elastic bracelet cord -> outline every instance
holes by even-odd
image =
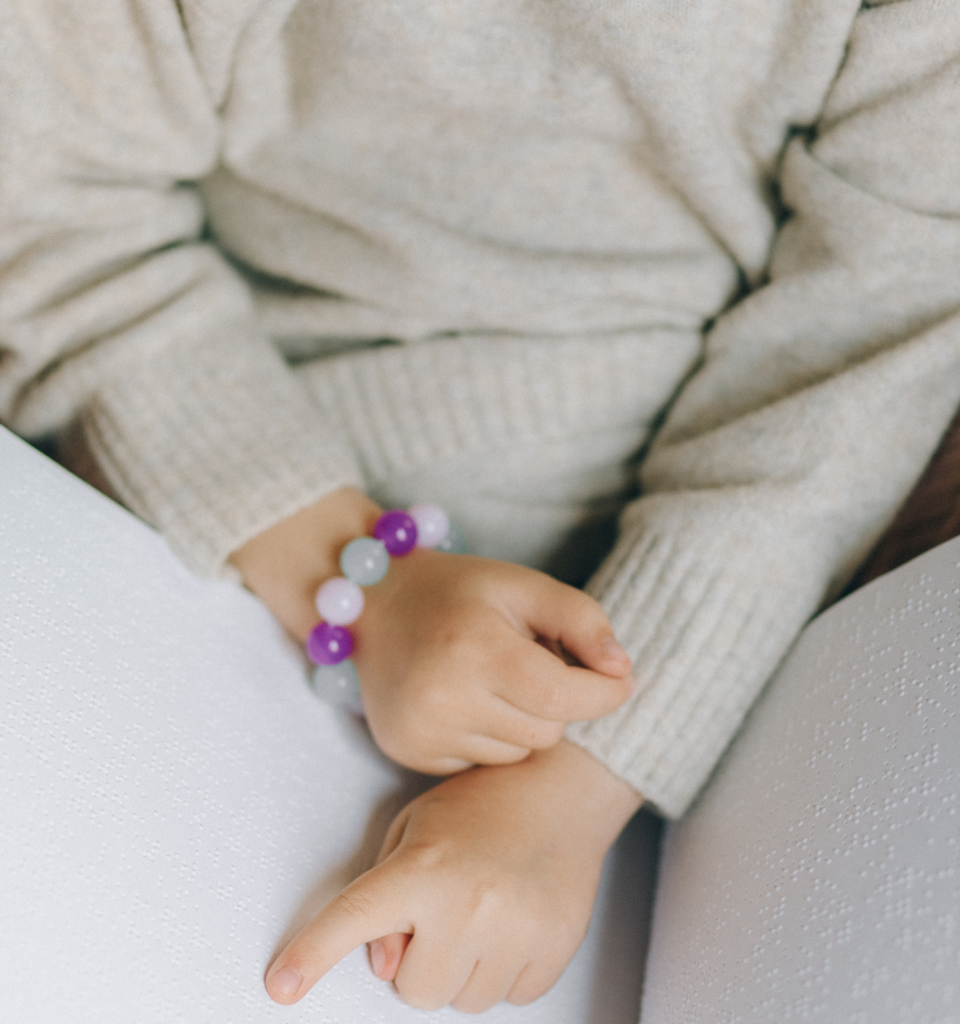
[[[417,504],[407,511],[393,510],[384,512],[375,523],[372,537],[360,537],[349,542],[341,553],[339,564],[343,575],[326,580],[318,590],[314,601],[321,620],[313,629],[306,642],[306,653],[315,666],[311,681],[314,692],[328,702],[362,711],[361,694],[355,665],[350,658],[353,648],[353,638],[347,627],[358,619],[364,608],[363,587],[380,582],[387,573],[391,557],[402,557],[417,547],[436,549],[458,554],[466,550],[462,532],[451,523],[443,509],[433,504]]]

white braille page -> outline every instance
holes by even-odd
[[[153,531],[0,428],[0,1021],[21,1024],[400,1024],[466,1019],[452,1010],[430,1015],[411,1010],[371,974],[362,949],[337,966],[297,1007],[276,1007],[265,995],[261,979],[273,953],[307,916],[371,861],[393,813],[423,784],[378,755],[360,724],[319,702],[307,689],[303,658],[258,601],[234,585],[201,582],[184,570]],[[656,829],[642,817],[610,857],[591,933],[564,978],[546,997],[526,1008],[499,1006],[483,1019],[496,1024],[635,1024]]]
[[[664,848],[641,1024],[956,1024],[960,1019],[960,539],[947,543],[859,591],[822,615],[805,631],[697,805],[682,823],[671,828]]]

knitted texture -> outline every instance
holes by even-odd
[[[79,419],[115,490],[203,573],[222,573],[230,552],[283,516],[346,483],[372,487],[462,465],[464,495],[517,453],[587,467],[606,444],[616,472],[645,455],[617,543],[591,584],[633,657],[642,686],[625,708],[598,722],[572,725],[568,733],[670,816],[688,806],[801,625],[839,586],[895,513],[960,401],[959,7],[927,0],[859,4],[859,0],[536,0],[381,3],[377,0],[106,0],[93,6],[36,0],[0,14],[0,417],[25,436],[54,433]],[[590,511],[616,494],[584,476],[564,497]],[[505,516],[503,552],[536,563],[548,545],[513,542]]]

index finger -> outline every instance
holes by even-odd
[[[286,1005],[299,1001],[322,976],[355,949],[377,938],[399,932],[413,932],[414,928],[409,908],[415,905],[406,886],[400,883],[388,863],[373,868],[350,884],[317,914],[284,949],[271,966],[265,978],[265,988],[273,1001]]]
[[[581,721],[598,718],[613,712],[633,693],[635,684],[632,676],[613,677],[580,666],[568,664],[562,657],[538,643],[518,636],[509,651],[510,657],[495,686],[496,694],[519,710],[536,718],[557,722]]]

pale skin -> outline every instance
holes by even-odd
[[[420,771],[451,777],[407,806],[388,831],[376,866],[348,886],[279,954],[266,975],[267,992],[279,1003],[293,1003],[352,949],[367,942],[375,974],[394,983],[404,1001],[426,1010],[448,1005],[476,1013],[502,1000],[526,1004],[544,993],[559,977],[587,929],[604,854],[642,801],[640,795],[579,747],[560,739],[565,722],[598,717],[613,711],[634,689],[628,657],[616,642],[605,614],[590,597],[530,569],[490,560],[419,550],[393,562],[384,581],[366,590],[364,615],[351,627],[369,727],[381,748],[400,763]],[[277,524],[240,548],[230,559],[290,633],[303,641],[318,619],[312,598],[320,581],[339,574],[338,553],[351,538],[369,534],[381,509],[361,492],[344,488]]]
[[[419,549],[393,561],[383,582],[365,589],[365,609],[351,629],[367,719],[380,748],[404,766],[430,774],[446,775],[474,764],[509,764],[558,742],[566,722],[596,718],[614,711],[635,687],[628,657],[616,641],[604,611],[586,594],[533,570],[502,562]],[[259,595],[287,629],[302,642],[319,619],[312,599],[320,582],[339,574],[338,554],[351,539],[370,533],[382,509],[359,491],[342,488],[250,540],[231,557],[249,589]],[[566,661],[547,650],[547,646],[570,653]]]
[[[433,1010],[448,1005],[467,1013],[481,1012],[503,1000],[522,1005],[537,999],[555,983],[584,937],[590,919],[603,859],[620,830],[641,804],[641,796],[580,748],[563,741],[516,764],[474,768],[454,776],[409,804],[394,821],[383,844],[377,865],[350,884],[308,924],[278,956],[266,975],[267,992],[279,1003],[297,1003],[317,980],[355,947],[371,941],[371,963],[379,978],[393,981],[402,999],[414,1007]]]

